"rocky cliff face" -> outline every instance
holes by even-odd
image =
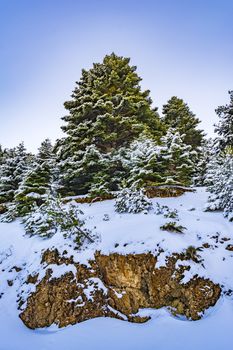
[[[28,328],[46,327],[54,323],[60,327],[81,322],[94,317],[107,316],[135,322],[145,322],[150,317],[141,317],[137,314],[140,308],[155,308],[168,307],[174,315],[182,315],[192,320],[200,319],[203,312],[217,302],[221,291],[220,287],[209,280],[196,276],[185,284],[181,282],[185,268],[189,270],[189,266],[175,267],[178,259],[186,258],[175,253],[168,261],[166,267],[156,268],[156,256],[149,253],[121,255],[116,253],[104,256],[100,252],[96,252],[94,261],[90,261],[90,266],[86,266],[73,261],[73,257],[60,256],[57,250],[43,252],[42,263],[47,264],[46,276],[40,281],[29,278],[28,283],[36,283],[36,290],[30,296],[26,302],[26,306],[19,316]],[[75,272],[68,272],[57,278],[52,276],[51,264],[71,266],[75,268]]]

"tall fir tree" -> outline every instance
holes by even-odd
[[[162,118],[163,122],[167,125],[167,128],[171,127],[179,131],[180,135],[184,135],[183,141],[187,144],[192,146],[193,149],[197,149],[202,144],[204,136],[204,132],[198,128],[200,121],[190,109],[188,105],[181,99],[175,96],[173,96],[163,107],[163,114]]]
[[[219,123],[215,126],[215,130],[218,134],[219,147],[221,151],[224,151],[224,149],[229,148],[233,149],[233,90],[229,92],[230,98],[230,102],[228,105],[224,106],[219,106],[216,110],[216,112],[219,118]]]
[[[230,97],[230,104],[225,106],[221,106],[216,109],[216,112],[219,118],[219,122],[216,126],[215,130],[218,134],[218,136],[215,140],[215,146],[212,151],[212,156],[208,164],[206,180],[207,189],[210,193],[208,200],[207,207],[206,205],[207,210],[223,210],[225,216],[231,221],[233,220],[233,91],[229,91]]]
[[[160,137],[162,129],[162,125],[156,109],[152,109],[152,101],[149,95],[149,91],[141,91],[140,83],[141,79],[136,72],[136,67],[129,65],[131,59],[117,56],[114,53],[105,57],[102,63],[96,63],[89,71],[83,70],[82,75],[72,95],[72,100],[64,103],[65,107],[70,114],[62,118],[66,122],[62,129],[68,136],[58,141],[57,146],[58,155],[60,159],[61,171],[65,176],[62,176],[62,184],[66,192],[77,193],[86,193],[90,188],[90,173],[83,167],[82,177],[77,175],[77,164],[80,166],[85,158],[88,147],[94,147],[102,154],[109,154],[123,146],[127,146],[143,132],[156,139]]]

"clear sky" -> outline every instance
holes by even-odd
[[[183,98],[202,121],[201,127],[212,136],[213,126],[217,119],[214,110],[217,106],[228,103],[228,90],[233,88],[233,0],[79,0],[0,0],[0,144],[6,147],[14,146],[23,140],[30,150],[35,151],[44,138],[49,137],[54,140],[62,135],[60,128],[61,122],[60,117],[64,115],[63,102],[68,99],[83,68],[89,69],[92,63],[101,61],[104,55],[114,51],[116,54],[131,57],[132,64],[137,65],[139,75],[143,78],[142,87],[150,90],[154,105],[159,107],[160,112],[163,104],[173,95]]]

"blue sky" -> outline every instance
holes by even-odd
[[[233,0],[227,0],[120,0],[116,1],[102,0],[0,0],[0,143],[6,147],[11,147],[23,140],[29,149],[35,151],[44,138],[49,137],[53,140],[63,135],[60,130],[61,122],[60,117],[64,115],[63,102],[68,99],[83,68],[89,69],[92,63],[101,61],[104,55],[113,51],[120,55],[131,57],[132,64],[137,65],[139,75],[143,78],[142,87],[150,90],[154,105],[159,107],[160,112],[163,104],[173,95],[183,98],[202,121],[201,127],[212,136],[213,126],[217,119],[214,110],[217,106],[228,102],[228,90],[233,88]]]

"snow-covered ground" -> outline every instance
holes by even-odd
[[[68,241],[64,241],[63,237],[58,233],[50,239],[44,240],[34,237],[24,236],[23,226],[17,221],[10,224],[0,222],[0,294],[4,293],[0,301],[0,350],[10,350],[83,349],[174,349],[218,349],[225,350],[232,348],[231,330],[233,322],[233,301],[231,296],[223,296],[214,307],[207,311],[203,319],[199,321],[185,321],[172,317],[166,309],[154,310],[143,309],[140,313],[151,314],[152,319],[144,324],[134,324],[108,318],[93,319],[64,329],[58,329],[53,326],[49,328],[34,331],[27,329],[18,317],[17,304],[17,293],[23,290],[26,296],[31,290],[31,285],[21,286],[26,274],[40,270],[40,277],[44,272],[40,265],[41,250],[50,247],[71,251],[75,255],[75,259],[84,262],[93,256],[96,249],[105,253],[116,252],[125,254],[149,251],[155,252],[161,248],[165,251],[159,255],[158,266],[163,265],[169,253],[183,251],[190,246],[201,247],[203,243],[208,243],[210,247],[198,252],[203,261],[203,266],[191,261],[191,270],[184,276],[184,283],[195,273],[210,278],[215,282],[223,285],[224,290],[233,289],[233,252],[226,249],[227,245],[233,244],[233,224],[224,219],[222,213],[211,213],[203,211],[207,196],[205,189],[198,189],[197,193],[189,193],[177,198],[153,198],[154,209],[149,214],[117,214],[114,210],[114,201],[107,201],[98,203],[80,205],[87,226],[99,236],[96,242],[80,252],[74,252]],[[177,209],[179,221],[177,223],[187,228],[184,234],[172,233],[160,230],[160,226],[167,222],[175,220],[166,218],[162,215],[155,214],[156,202],[162,205],[166,205],[171,209]],[[57,277],[65,272],[68,267],[61,266],[60,270],[55,271]],[[16,273],[14,266],[24,268]],[[105,213],[109,215],[109,220],[103,220]],[[9,281],[13,281],[13,286],[8,285]]]

